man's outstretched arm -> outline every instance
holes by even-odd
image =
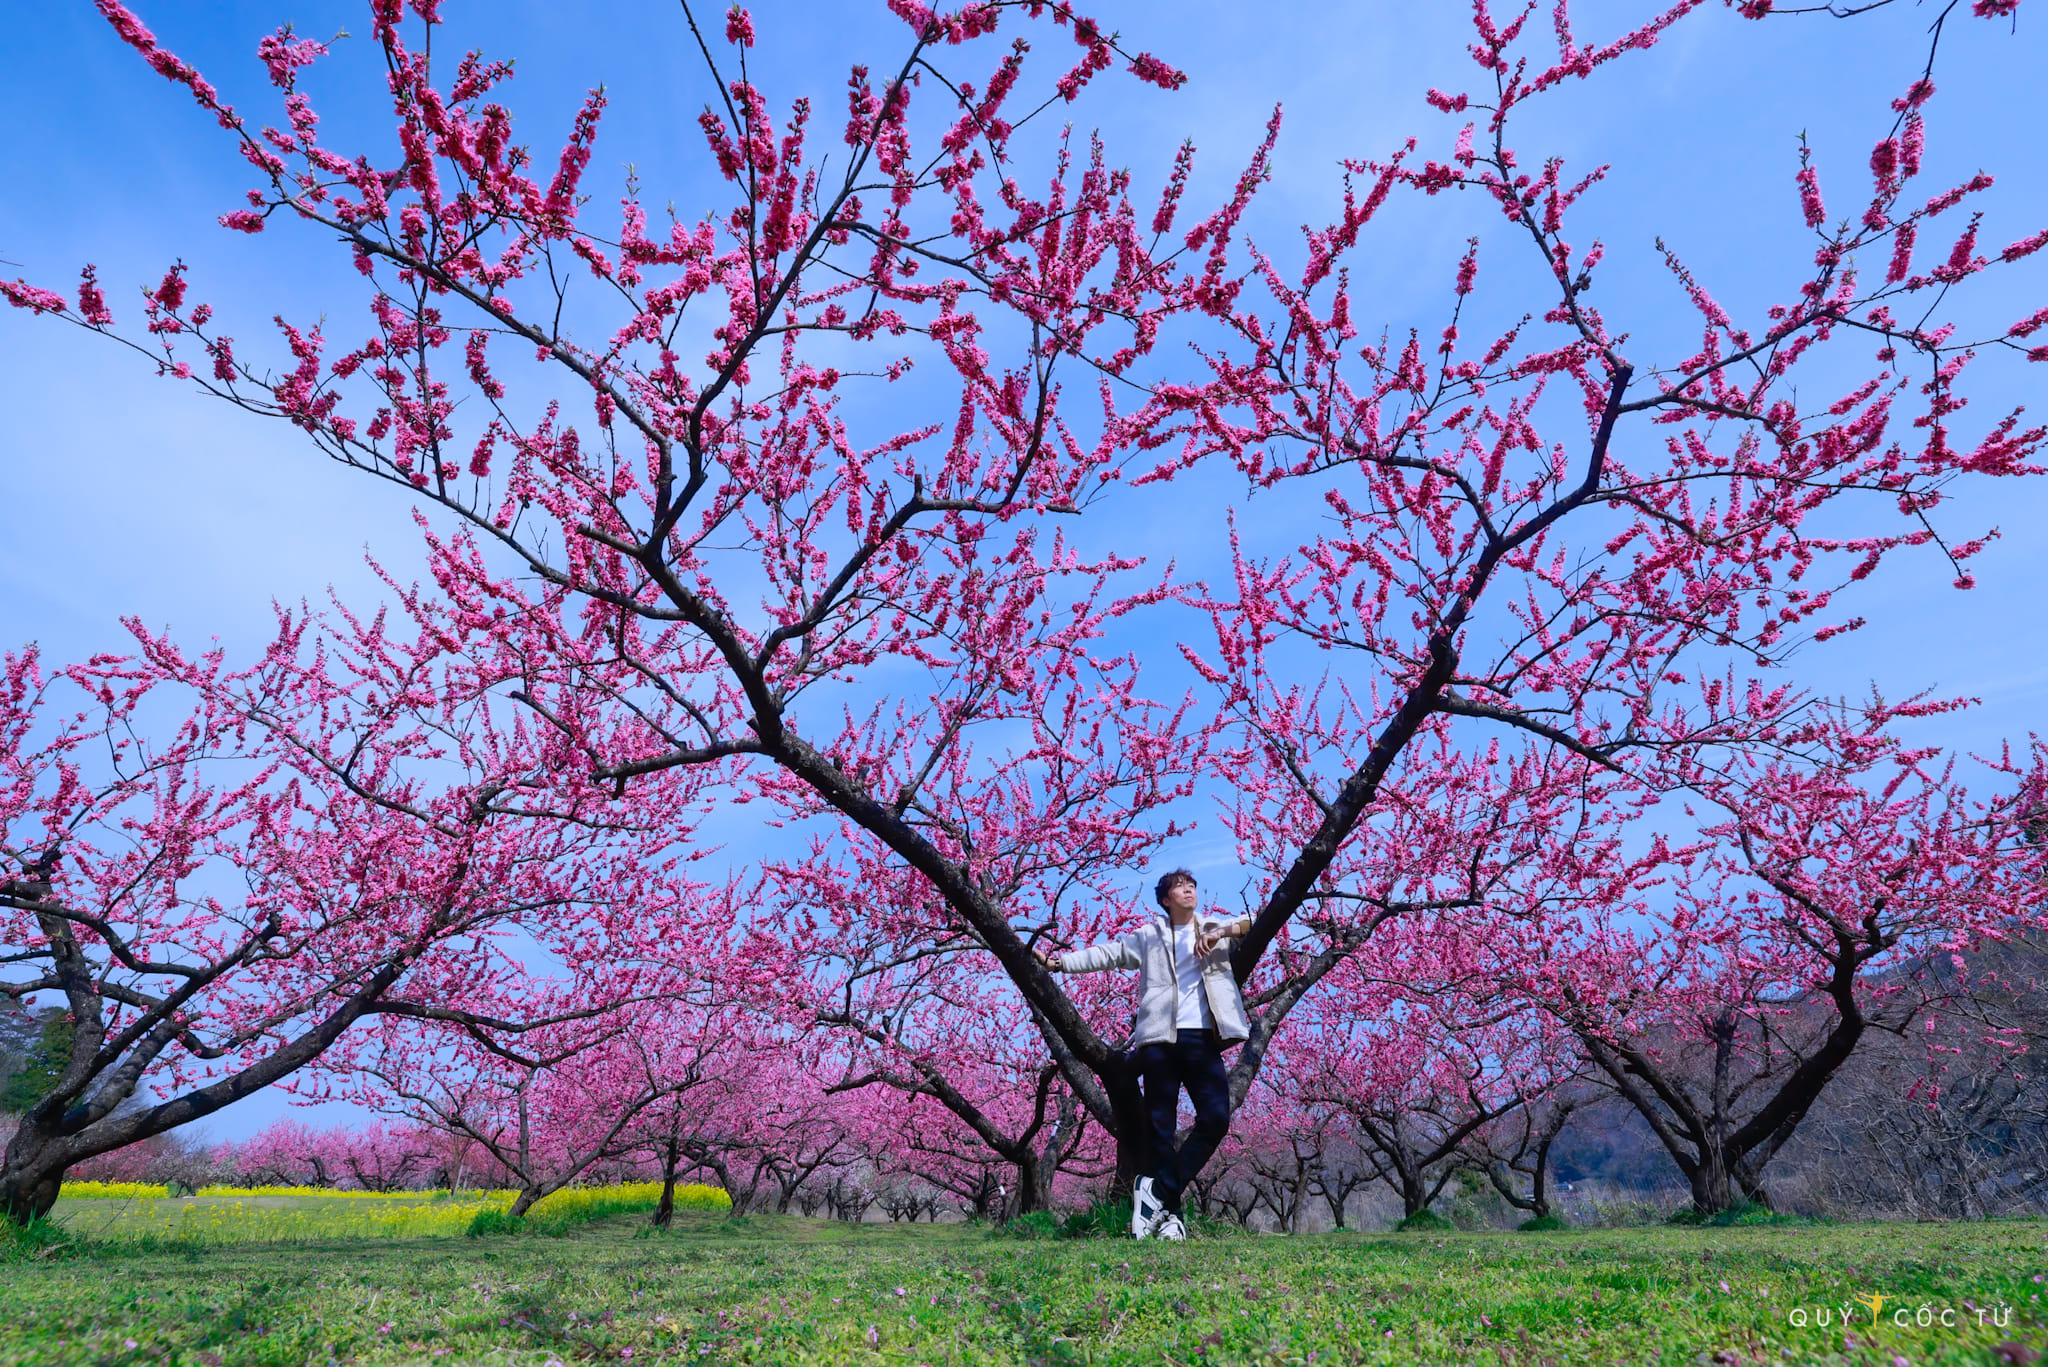
[[[1141,961],[1127,938],[1063,952],[1041,944],[1035,950],[1040,962],[1052,972],[1082,973],[1118,968],[1138,968]]]

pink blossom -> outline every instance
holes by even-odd
[[[1896,283],[1905,279],[1910,269],[1911,258],[1917,231],[1916,224],[1909,222],[1899,226],[1895,233],[1893,251],[1888,264],[1886,279],[1887,284]]]
[[[2005,248],[2000,254],[1999,260],[2008,262],[2020,259],[2032,254],[2048,244],[2048,228],[2026,238],[2016,241]]]
[[[1129,71],[1143,81],[1169,90],[1179,88],[1188,79],[1184,73],[1148,53],[1141,53],[1130,61]]]
[[[2024,338],[2048,324],[2048,306],[2020,321],[2007,330],[2011,336]]]
[[[191,66],[157,44],[153,34],[120,0],[95,0],[95,5],[124,41],[134,47],[159,74],[176,83],[186,86],[201,105],[214,112],[221,127],[232,130],[239,128],[240,122],[231,108],[220,103],[215,89]]]
[[[282,90],[291,90],[295,83],[297,71],[327,54],[327,45],[313,40],[292,37],[291,28],[287,27],[260,39],[257,53],[267,69],[272,84]]]
[[[88,265],[82,269],[78,293],[78,304],[80,316],[89,324],[95,326],[110,326],[115,321],[98,283],[95,267]]]
[[[1809,165],[1801,168],[1796,177],[1799,188],[1802,210],[1808,228],[1818,229],[1823,225],[1826,215],[1818,184],[1817,171]]]
[[[1455,286],[1455,293],[1461,296],[1471,293],[1476,275],[1476,255],[1479,241],[1475,238],[1468,239],[1468,250],[1460,259]]]
[[[18,279],[14,281],[0,281],[0,295],[15,307],[29,309],[32,313],[64,312],[67,306],[62,296]]]
[[[1893,109],[1901,113],[1916,110],[1926,103],[1935,94],[1935,87],[1929,78],[1923,77],[1916,80],[1908,89],[1905,94],[1892,102]]]

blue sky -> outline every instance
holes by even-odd
[[[249,418],[153,376],[146,364],[102,340],[11,310],[0,315],[0,491],[0,644],[37,641],[53,660],[124,646],[123,614],[246,650],[267,634],[271,603],[338,593],[358,605],[378,596],[366,551],[408,577],[419,562],[404,500],[387,488],[325,465],[282,427]],[[1850,23],[1795,15],[1753,24],[1716,5],[1683,22],[1663,44],[1547,104],[1522,132],[1523,145],[1616,168],[1588,208],[1610,250],[1600,298],[1647,345],[1694,331],[1681,301],[1653,267],[1661,235],[1738,314],[1780,296],[1807,258],[1792,181],[1799,133],[1808,134],[1838,213],[1865,182],[1864,158],[1925,56],[1925,28],[1938,6],[1900,2]],[[246,239],[214,224],[248,185],[247,167],[190,98],[147,71],[84,1],[16,7],[0,60],[0,129],[11,177],[0,207],[0,270],[62,289],[93,261],[118,312],[174,258],[190,262],[195,293],[253,334],[274,310],[302,318],[356,307],[339,260],[291,230]],[[1383,155],[1412,131],[1441,141],[1449,132],[1421,92],[1469,86],[1463,4],[1362,0],[1347,4],[1131,3],[1095,8],[1130,48],[1153,51],[1190,74],[1177,94],[1107,79],[1073,112],[1149,185],[1185,136],[1202,150],[1193,204],[1214,196],[1255,144],[1273,104],[1287,110],[1273,178],[1250,221],[1251,235],[1285,256],[1300,224],[1333,212],[1338,158]],[[2040,726],[2048,711],[2048,664],[2041,656],[2045,490],[2037,482],[1963,500],[1947,520],[1960,536],[1997,524],[2004,538],[1976,562],[1979,588],[1960,594],[1931,557],[1890,566],[1866,592],[1871,629],[1806,653],[1797,675],[1824,691],[1937,689],[1982,697],[1985,706],[1940,723],[1938,740],[1979,749]],[[655,203],[671,197],[687,219],[711,202],[693,118],[709,93],[675,5],[635,0],[595,6],[449,0],[457,38],[518,62],[512,100],[526,139],[550,149],[587,86],[605,83],[612,99],[590,185],[602,203],[631,161]],[[1931,119],[1929,187],[1982,168],[1999,176],[1984,239],[1997,246],[2048,224],[2048,170],[2033,109],[2048,49],[2031,6],[2016,26],[1957,17],[1943,46]],[[254,114],[271,117],[255,41],[287,19],[311,37],[369,28],[361,6],[330,3],[141,3],[135,7],[160,38]],[[1379,224],[1353,291],[1368,322],[1433,328],[1466,235],[1495,232],[1449,196],[1402,205]],[[831,112],[849,60],[882,61],[900,49],[900,25],[879,6],[840,0],[771,0],[756,6],[758,70],[779,96],[812,91]],[[1193,574],[1219,567],[1228,489],[1194,481],[1185,518],[1120,533]],[[379,86],[338,82],[370,55],[362,37],[338,44],[333,76],[312,85],[329,128],[377,130]],[[1226,876],[1230,847],[1212,827],[1163,855]],[[1650,7],[1612,0],[1577,7],[1580,37],[1609,34]],[[2040,367],[1982,391],[1975,414],[2030,400]],[[211,1122],[216,1136],[246,1134],[281,1110],[263,1098]]]

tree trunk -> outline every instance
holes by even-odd
[[[1415,1216],[1427,1208],[1430,1199],[1424,1174],[1421,1170],[1404,1170],[1399,1173],[1399,1192],[1403,1203],[1404,1219]]]
[[[1548,1161],[1551,1140],[1547,1137],[1539,1144],[1530,1168],[1519,1169],[1498,1158],[1484,1168],[1484,1173],[1497,1193],[1514,1208],[1529,1211],[1533,1218],[1549,1218],[1551,1211]],[[1528,1195],[1516,1191],[1510,1175],[1520,1171],[1529,1177],[1530,1185]]]
[[[1736,1205],[1736,1186],[1731,1180],[1724,1154],[1710,1145],[1703,1145],[1701,1159],[1690,1175],[1694,1211],[1702,1217],[1713,1216]]]
[[[4,1163],[0,1163],[0,1216],[17,1226],[47,1216],[57,1200],[65,1172],[73,1160],[53,1135],[24,1118],[6,1147]]]
[[[707,1169],[718,1179],[730,1202],[730,1214],[736,1216],[746,1214],[751,1197],[751,1188],[743,1191],[732,1175],[731,1167],[717,1151],[706,1144],[687,1150],[694,1164]]]
[[[1731,1169],[1736,1184],[1742,1195],[1742,1199],[1750,1204],[1769,1210],[1774,1207],[1767,1190],[1763,1184],[1760,1170],[1754,1170],[1748,1161],[1733,1164]]]
[[[970,1203],[971,1217],[985,1221],[1001,1217],[998,1203],[1005,1197],[992,1169],[984,1169],[975,1187],[969,1193],[963,1193]]]
[[[1020,1215],[1034,1211],[1050,1209],[1050,1182],[1044,1172],[1037,1153],[1027,1146],[1014,1163],[1017,1183],[1013,1214]]]
[[[1770,1200],[1762,1184],[1760,1165],[1741,1160],[1731,1160],[1726,1150],[1710,1142],[1696,1143],[1701,1159],[1689,1174],[1694,1211],[1702,1217],[1712,1216],[1747,1203],[1769,1208]]]
[[[671,1225],[674,1209],[674,1197],[680,1154],[680,1145],[671,1141],[663,1150],[663,1187],[657,1207],[651,1219],[654,1228],[666,1229]]]

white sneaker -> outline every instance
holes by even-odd
[[[1154,1234],[1168,1214],[1163,1205],[1153,1193],[1153,1180],[1150,1176],[1138,1178],[1133,1187],[1133,1210],[1131,1222],[1131,1232],[1135,1239],[1142,1240]]]
[[[1166,1242],[1181,1242],[1186,1240],[1186,1229],[1180,1216],[1168,1213],[1159,1224],[1156,1231],[1157,1237]]]

